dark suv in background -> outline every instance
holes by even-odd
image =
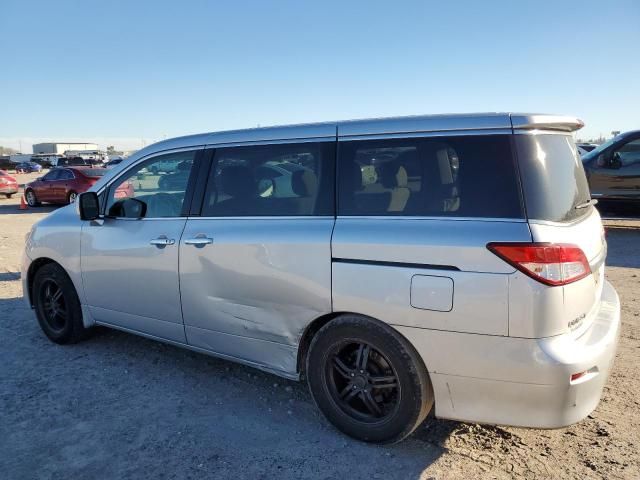
[[[596,198],[615,200],[631,200],[640,201],[640,129],[623,133],[606,142],[582,157],[582,161],[587,174],[592,196]]]

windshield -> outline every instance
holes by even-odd
[[[560,222],[571,221],[591,211],[592,206],[587,205],[591,198],[586,175],[571,136],[553,134],[543,135],[516,135],[517,151],[528,218],[533,219]]]

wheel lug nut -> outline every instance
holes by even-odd
[[[351,373],[351,376],[353,377],[356,375],[353,373]]]

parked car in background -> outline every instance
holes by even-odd
[[[58,159],[57,166],[60,167],[83,166],[94,166],[96,161],[76,156],[78,157],[62,157]]]
[[[107,162],[104,166],[108,169],[112,168],[119,164],[123,162],[123,159],[121,158],[116,158]]]
[[[26,173],[39,172],[42,170],[42,166],[40,164],[33,162],[24,162],[16,165],[15,169],[17,174],[18,173]]]
[[[593,150],[598,147],[598,144],[590,143],[579,142],[575,144],[578,147],[582,150],[586,152],[589,152]]]
[[[63,157],[61,154],[32,154],[31,160],[41,165],[46,168],[57,167],[59,159]]]
[[[582,161],[586,171],[592,197],[606,200],[640,201],[640,130],[622,133],[582,156]]]
[[[5,156],[0,156],[0,169],[8,171],[15,171],[16,163],[10,160],[9,156]]]
[[[335,426],[349,435],[368,442],[396,442],[408,436],[434,408],[436,417],[472,422],[542,428],[560,428],[585,418],[598,404],[614,360],[620,328],[620,301],[605,275],[606,240],[571,133],[584,124],[571,116],[499,114],[421,116],[288,126],[203,134],[163,141],[129,157],[128,165],[79,196],[77,209],[62,208],[36,223],[26,240],[21,275],[25,300],[33,307],[42,330],[54,342],[62,344],[83,340],[92,325],[108,326],[250,365],[292,379],[306,379],[316,405]],[[146,174],[154,169],[181,173],[175,176]],[[136,191],[118,194],[133,183]]]
[[[18,183],[16,179],[8,174],[5,170],[0,170],[0,194],[4,194],[7,198],[11,198],[12,195],[18,192]]]
[[[45,175],[34,181],[29,183],[25,187],[25,197],[29,206],[37,206],[42,202],[62,204],[66,204],[74,202],[78,194],[86,191],[101,177],[106,173],[106,169],[102,168],[84,167],[79,166],[77,167],[63,168],[59,167],[51,170]]]

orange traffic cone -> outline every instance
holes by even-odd
[[[26,201],[25,203],[25,198],[22,194],[19,209],[22,210],[26,210],[28,207]]]

